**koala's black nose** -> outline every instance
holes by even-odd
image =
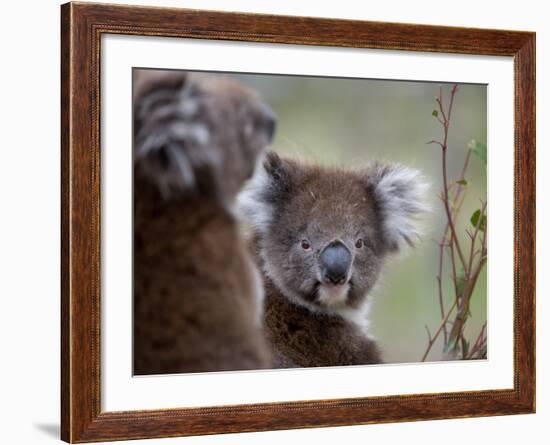
[[[351,253],[344,244],[338,241],[334,241],[325,247],[320,256],[320,263],[324,282],[335,284],[343,284],[346,280],[351,263]]]
[[[273,138],[276,128],[276,116],[273,110],[267,105],[263,104],[262,110],[263,122],[264,127],[267,135],[268,141],[271,142]]]

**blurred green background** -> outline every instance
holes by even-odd
[[[425,218],[423,242],[414,249],[389,260],[379,285],[372,296],[371,331],[383,348],[385,360],[389,362],[416,362],[420,360],[427,346],[426,324],[434,334],[440,322],[436,277],[438,260],[438,248],[435,240],[440,240],[446,220],[442,203],[436,196],[442,189],[441,150],[439,146],[425,144],[431,139],[442,139],[443,128],[431,112],[437,108],[435,98],[442,85],[445,104],[449,97],[451,85],[427,82],[242,74],[227,74],[259,91],[278,116],[278,126],[272,149],[284,155],[310,160],[323,164],[357,167],[374,160],[393,161],[419,168],[431,183],[429,198],[433,212]],[[455,98],[448,144],[448,180],[458,178],[468,149],[468,142],[473,139],[486,143],[486,85],[460,84]],[[463,236],[463,246],[467,245],[465,229],[470,227],[470,216],[480,205],[479,199],[486,200],[486,168],[477,157],[472,156],[466,178],[469,184],[457,229]],[[466,325],[465,338],[474,340],[486,319],[486,271],[479,278],[472,300],[471,317]],[[448,267],[444,272],[445,291],[447,306],[453,301],[450,271]],[[432,347],[428,360],[442,360],[442,340]]]

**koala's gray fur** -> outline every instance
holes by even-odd
[[[229,79],[176,72],[137,70],[134,74],[134,374],[174,373],[266,368],[272,363],[262,327],[263,295],[260,276],[240,236],[238,224],[230,210],[238,190],[253,171],[257,157],[271,140],[274,127],[274,116],[254,92]]]
[[[265,324],[277,367],[302,367],[368,364],[383,362],[378,345],[368,336],[366,314],[370,292],[377,280],[388,254],[399,250],[404,244],[413,244],[418,237],[416,217],[426,209],[423,201],[424,181],[416,170],[397,165],[373,164],[357,171],[308,165],[289,159],[282,159],[272,151],[258,167],[255,175],[238,198],[240,211],[253,230],[253,244],[257,260],[263,272],[266,292]],[[320,264],[320,254],[326,247],[336,243],[349,253],[350,266],[345,278],[337,285],[327,282]]]

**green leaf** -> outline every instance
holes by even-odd
[[[456,181],[457,184],[465,186],[469,183],[464,179]]]
[[[487,162],[487,148],[486,144],[479,142],[474,139],[472,139],[468,144],[468,148],[472,150],[486,165]]]
[[[470,220],[472,225],[477,228],[479,221],[479,230],[484,231],[485,231],[486,223],[486,217],[485,213],[481,218],[481,222],[480,219],[481,211],[482,210],[478,209],[472,215]]]
[[[432,112],[432,116],[437,117],[438,117],[438,112],[437,110],[433,110]]]

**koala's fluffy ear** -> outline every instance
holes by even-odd
[[[258,161],[254,174],[237,197],[237,210],[240,216],[257,231],[261,233],[267,231],[272,221],[276,207],[282,203],[287,195],[292,190],[295,179],[295,165],[290,161],[282,159],[273,151],[268,151],[265,156]]]
[[[413,245],[420,235],[418,224],[418,215],[429,210],[424,196],[428,186],[423,176],[417,170],[400,165],[376,163],[367,169],[367,181],[374,198],[381,219],[383,236],[386,247],[391,251],[397,251],[402,248],[404,244]]]

